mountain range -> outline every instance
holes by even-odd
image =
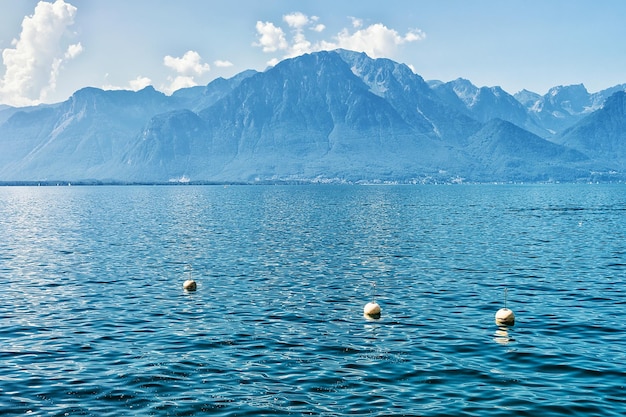
[[[106,91],[91,87],[78,90],[66,102],[19,108],[0,106],[0,182],[51,182],[58,181],[111,183],[310,182],[393,183],[552,181],[622,181],[626,179],[626,83],[592,94],[582,85],[553,87],[544,96],[525,90],[512,95],[497,87],[477,87],[464,78],[449,82],[427,81],[403,64],[387,59],[372,59],[365,54],[344,50],[318,52],[287,59],[262,72],[247,70],[229,79],[218,78],[207,85],[182,89],[168,96],[149,87],[139,91]]]

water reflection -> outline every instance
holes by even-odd
[[[509,329],[511,329],[507,326],[499,326],[494,335],[494,341],[499,344],[503,345],[507,345],[515,341],[515,340],[511,334],[509,334]]]

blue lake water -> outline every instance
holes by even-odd
[[[626,185],[327,186],[280,186],[0,187],[0,414],[45,416],[252,415],[562,416],[626,416]],[[494,313],[504,305],[504,288],[508,288],[507,306],[517,314],[515,326],[507,328],[494,324]],[[367,320],[362,307],[374,297],[383,310],[380,320]],[[197,292],[184,292],[182,284],[190,275],[198,282]]]

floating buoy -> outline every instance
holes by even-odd
[[[496,312],[495,319],[496,324],[501,325],[514,325],[515,320],[515,316],[512,310],[511,310],[507,308],[502,308]]]
[[[515,321],[515,315],[513,311],[506,307],[508,289],[505,288],[505,307],[498,310],[495,315],[495,321],[497,325],[503,325],[510,326],[514,325]]]
[[[196,291],[197,287],[197,286],[196,282],[192,279],[192,268],[190,264],[189,266],[189,277],[190,278],[185,281],[184,280],[183,286],[184,290],[189,291]]]
[[[380,318],[381,314],[381,308],[379,304],[373,301],[368,303],[364,306],[364,315],[371,318]]]
[[[380,306],[376,301],[372,300],[372,301],[367,303],[364,307],[364,315],[366,318],[373,319],[379,319],[381,315],[382,310]],[[375,288],[376,284],[372,283],[373,288]]]
[[[197,287],[197,285],[195,281],[191,279],[184,281],[183,286],[184,290],[189,291],[195,291]]]

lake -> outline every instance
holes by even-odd
[[[546,185],[312,186],[138,186],[0,187],[0,411],[8,415],[61,416],[182,416],[210,414],[220,416],[300,415],[513,416],[626,416],[626,266],[626,185]],[[515,326],[497,326],[493,316],[506,302],[516,314]],[[383,309],[379,320],[363,317],[363,306],[374,298]],[[191,277],[198,283],[197,292],[183,291],[182,282]]]

